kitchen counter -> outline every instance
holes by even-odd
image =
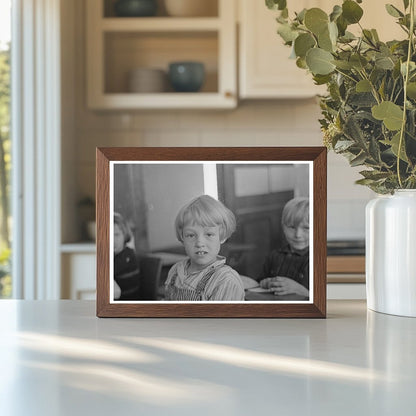
[[[28,415],[182,415],[263,415],[275,413],[283,415],[416,415],[414,395],[416,383],[416,319],[379,314],[368,310],[364,301],[329,301],[327,319],[108,319],[95,318],[95,301],[24,301],[2,300],[0,304],[0,414],[5,416]]]

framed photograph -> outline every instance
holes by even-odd
[[[166,317],[267,318],[324,318],[326,314],[326,149],[322,147],[144,148],[97,148],[97,317]]]

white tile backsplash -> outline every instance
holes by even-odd
[[[203,125],[203,129],[206,130],[212,129],[224,131],[226,129],[227,125],[226,121],[227,117],[227,112],[221,111],[193,111],[190,115],[190,113],[186,111],[182,111],[178,113],[179,127],[180,130],[199,130]]]
[[[175,111],[167,112],[169,111],[160,110],[158,111],[145,111],[139,112],[133,116],[132,127],[133,130],[145,130],[157,128],[165,129],[170,130],[175,130],[179,129],[180,125],[180,119],[179,112]]]
[[[332,199],[328,199],[327,218],[328,223],[327,234],[328,239],[332,239],[336,240],[343,239],[352,240],[365,238],[365,207],[369,199],[340,199],[336,200]]]
[[[199,133],[192,131],[192,132],[176,130],[148,130],[144,132],[144,137],[143,144],[144,146],[177,147],[186,147],[199,146]]]

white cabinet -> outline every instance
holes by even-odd
[[[234,1],[226,0],[206,0],[219,3],[217,16],[208,17],[171,17],[162,14],[154,17],[115,17],[103,0],[88,0],[86,4],[87,10],[87,106],[92,109],[217,108],[233,108],[237,105],[236,30],[236,6]],[[167,71],[170,61],[201,61],[205,67],[206,75],[204,84],[200,92],[177,93],[167,88],[164,92],[152,93],[130,93],[127,87],[127,78],[130,71],[141,68],[156,69]]]
[[[313,85],[312,77],[303,70],[297,67],[295,61],[289,58],[292,49],[284,45],[277,33],[276,12],[267,9],[264,1],[239,0],[239,94],[241,98],[305,98],[314,96],[322,92],[322,88]],[[296,10],[300,10],[305,7],[322,7],[323,1],[315,0],[301,0],[296,2]]]
[[[96,263],[95,244],[91,243],[80,243],[76,244],[64,244],[61,248],[61,267],[62,271],[61,292],[61,298],[65,299],[80,300],[92,300],[96,298]]]

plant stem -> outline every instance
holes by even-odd
[[[361,72],[360,70],[360,74],[364,80],[365,79],[370,85],[372,94],[378,105],[379,103],[380,105],[380,100],[376,89],[374,85],[370,80],[366,73],[364,68],[363,67]]]
[[[394,80],[392,90],[391,97],[390,95],[389,100],[395,102],[394,99],[394,93],[396,86],[397,82],[398,81]]]
[[[407,96],[407,85],[409,77],[409,72],[410,64],[412,53],[413,46],[414,28],[414,0],[410,0],[410,26],[408,42],[408,50],[405,70],[404,83],[404,92],[403,113],[398,150],[397,159],[397,172],[399,184],[400,188],[403,188],[400,171],[400,158],[403,144],[406,125]]]
[[[351,80],[355,83],[359,82],[354,78],[338,69],[339,68],[335,68],[335,71],[342,75]]]

